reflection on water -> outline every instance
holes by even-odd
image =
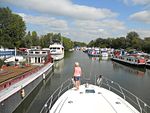
[[[99,61],[100,58],[99,57],[95,57],[89,56],[89,60],[90,59],[93,61]]]
[[[100,57],[100,60],[106,61],[109,60],[108,57]]]
[[[144,69],[139,68],[131,67],[120,64],[116,62],[112,62],[114,71],[116,68],[117,70],[121,69],[127,71],[129,73],[134,73],[136,75],[140,76],[144,76],[144,75],[146,71],[146,69],[142,68]]]
[[[147,75],[149,75],[150,77],[150,69],[146,69]]]
[[[54,69],[55,67],[54,73],[58,74],[62,72],[63,71],[64,63],[64,59],[60,59],[62,60],[56,61],[54,63]]]
[[[102,61],[100,60],[105,61],[109,60],[109,58],[107,57],[95,57],[89,56],[89,60],[90,59],[93,61]]]

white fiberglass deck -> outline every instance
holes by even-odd
[[[64,93],[56,102],[53,106],[51,110],[50,109],[50,113],[139,113],[138,111],[127,102],[123,99],[114,93],[106,89],[93,85],[88,85],[87,89],[85,86],[86,85],[81,85],[79,90],[77,90],[77,91],[73,88]]]

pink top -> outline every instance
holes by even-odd
[[[75,67],[74,70],[74,76],[81,76],[81,68],[79,67]]]

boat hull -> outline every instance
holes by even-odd
[[[138,63],[131,62],[127,62],[123,60],[121,60],[117,58],[111,58],[111,60],[128,66],[132,66],[136,67],[134,66],[144,68],[145,67],[145,63],[142,64]]]
[[[58,61],[56,60],[60,60],[64,58],[64,53],[60,54],[53,54],[50,56],[54,59],[52,60]]]
[[[146,64],[146,68],[150,69],[150,64]]]
[[[90,56],[95,57],[99,57],[101,55],[99,54],[87,54]]]

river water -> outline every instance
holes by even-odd
[[[82,78],[85,79],[89,79],[94,80],[95,75],[100,75],[100,74],[114,81],[119,83],[120,85],[134,94],[145,102],[150,105],[150,70],[148,69],[142,69],[125,66],[124,65],[113,62],[111,60],[103,58],[94,58],[90,57],[85,53],[81,51],[76,51],[72,52],[68,52],[65,54],[65,58],[60,61],[55,62],[55,69],[53,74],[49,75],[49,78],[41,83],[36,90],[37,91],[33,94],[23,103],[13,112],[16,113],[38,113],[46,101],[49,96],[51,95],[54,90],[60,86],[60,84],[69,78],[72,77],[74,64],[76,61],[79,62],[83,72],[83,74]]]

